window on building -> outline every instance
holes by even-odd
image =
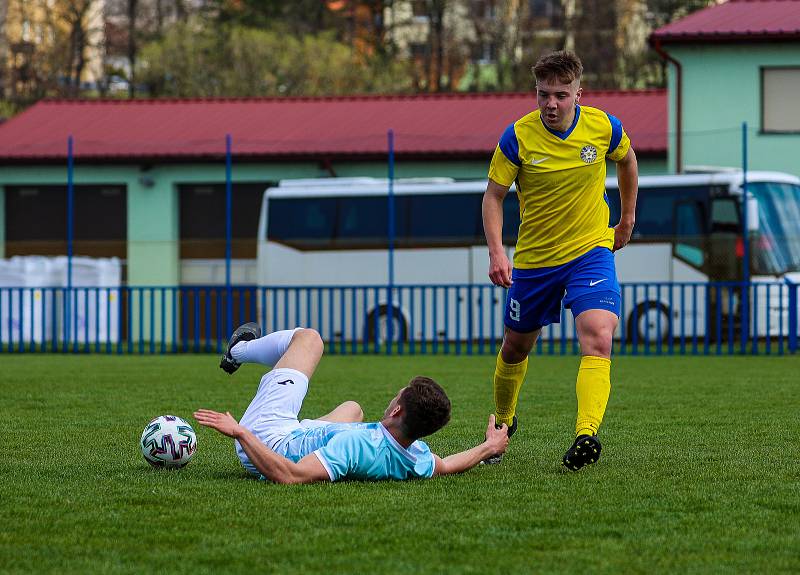
[[[178,186],[180,202],[180,258],[185,259],[219,259],[225,257],[226,241],[226,187],[224,183],[211,183],[209,184],[187,184]],[[232,189],[232,236],[231,249],[233,258],[252,259],[256,257],[256,242],[261,204],[264,191],[273,184],[269,182],[262,183],[234,183]]]
[[[24,186],[7,186],[5,196],[6,232],[6,256],[23,255],[67,255],[67,186]],[[82,185],[75,187],[73,211],[73,254],[95,257],[113,257],[126,258],[127,248],[127,197],[125,185]]]
[[[795,133],[800,132],[800,110],[796,104],[795,97],[800,91],[800,67],[763,67],[761,71],[761,102],[762,132],[773,133]]]

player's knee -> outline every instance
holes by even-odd
[[[312,328],[304,328],[297,331],[294,335],[293,341],[302,341],[303,345],[307,348],[310,353],[315,353],[321,356],[324,351],[324,343],[321,336],[318,331]]]
[[[502,345],[502,356],[504,361],[511,364],[518,363],[525,360],[529,353],[530,349],[525,342],[516,341],[512,338],[505,338]]]
[[[583,336],[581,343],[582,351],[582,355],[590,355],[600,357],[610,357],[613,344],[613,329],[607,326],[603,326],[593,330]]]
[[[354,401],[346,401],[344,404],[347,408],[351,415],[354,421],[362,422],[364,418],[364,413],[362,408],[358,402]]]

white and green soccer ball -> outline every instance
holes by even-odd
[[[176,469],[181,468],[188,464],[195,452],[197,447],[196,435],[191,425],[185,420],[180,417],[171,415],[164,415],[154,419],[147,424],[141,436],[140,447],[145,460],[153,466]]]

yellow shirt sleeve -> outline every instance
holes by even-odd
[[[504,186],[510,186],[516,179],[519,168],[519,166],[511,162],[505,155],[498,144],[496,148],[491,161],[488,177],[495,182]]]
[[[610,160],[617,162],[625,158],[627,154],[631,144],[627,133],[623,130],[621,139],[617,146],[608,156]]]

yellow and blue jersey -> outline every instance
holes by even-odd
[[[506,187],[516,182],[520,208],[520,224],[514,259],[514,268],[525,269],[560,265],[571,261],[598,246],[613,248],[614,230],[609,225],[609,210],[605,192],[606,158],[617,162],[625,157],[630,147],[630,141],[618,119],[602,110],[586,106],[576,106],[575,120],[567,131],[559,132],[544,125],[538,109],[515,122],[504,131],[490,164],[489,179]]]

